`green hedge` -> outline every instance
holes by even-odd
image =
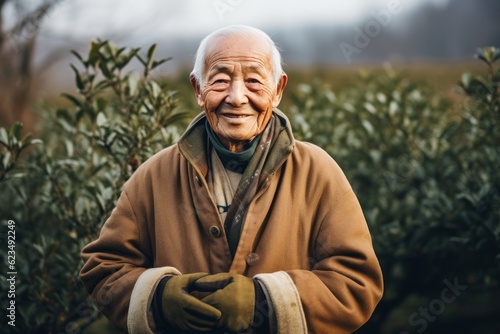
[[[64,94],[71,107],[55,110],[41,110],[39,130],[44,143],[19,156],[29,146],[31,138],[21,138],[21,127],[18,123],[9,130],[0,128],[2,189],[0,200],[3,204],[0,211],[4,231],[8,219],[16,221],[17,318],[16,329],[21,333],[78,333],[97,317],[98,311],[90,302],[78,277],[82,263],[79,254],[82,247],[96,237],[101,226],[112,210],[119,195],[123,184],[142,162],[159,150],[175,142],[180,134],[176,124],[187,115],[178,111],[176,94],[151,77],[151,71],[167,59],[154,61],[155,45],[151,46],[145,55],[140,56],[140,50],[119,48],[105,41],[91,42],[87,58],[73,52],[79,64],[71,66],[75,73],[76,95]],[[141,73],[126,70],[135,59],[143,68]],[[5,277],[0,274],[3,292],[6,284]],[[2,250],[2,264],[7,261]],[[8,327],[4,320],[2,326]]]
[[[389,70],[381,74],[362,72],[354,85],[334,92],[323,82],[317,81],[299,86],[294,92],[288,109],[298,138],[315,143],[325,149],[340,165],[347,175],[361,203],[372,233],[374,245],[383,269],[385,280],[385,295],[372,320],[361,332],[378,333],[390,314],[402,306],[406,300],[417,295],[439,296],[444,280],[467,285],[471,299],[475,291],[498,291],[500,274],[500,71],[494,64],[500,57],[500,50],[493,48],[479,49],[477,57],[487,64],[487,75],[476,77],[465,73],[457,88],[466,97],[459,103],[453,104],[440,96],[423,83],[418,84]],[[406,318],[402,330],[424,330],[423,320],[416,316],[411,320],[412,310],[407,314],[400,315]],[[477,305],[481,309],[487,310],[489,305]]]

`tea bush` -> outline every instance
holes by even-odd
[[[28,137],[21,137],[21,124],[14,125],[10,130],[0,129],[1,158],[0,171],[2,183],[0,217],[15,221],[16,243],[15,267],[17,271],[16,292],[16,326],[7,328],[17,330],[21,333],[78,333],[96,317],[98,312],[89,301],[78,276],[82,263],[79,256],[81,248],[96,237],[101,226],[113,208],[123,184],[142,162],[156,152],[176,141],[180,134],[176,125],[186,114],[178,111],[175,92],[165,88],[150,75],[153,70],[168,59],[154,60],[155,45],[151,46],[145,55],[140,55],[140,49],[119,48],[106,41],[91,42],[87,58],[74,52],[78,65],[72,65],[78,94],[64,94],[72,106],[62,109],[41,111],[39,126],[44,145],[28,146],[34,142]],[[142,73],[126,70],[134,59],[143,67]],[[2,291],[6,291],[6,278],[3,272],[0,276]],[[2,220],[2,229],[6,231],[7,220]],[[1,263],[7,262],[2,249]],[[6,320],[1,325],[7,327]]]
[[[386,288],[384,298],[370,323],[360,332],[379,333],[388,316],[412,295],[437,295],[444,279],[467,284],[469,291],[476,290],[498,291],[500,274],[500,129],[500,70],[493,65],[500,57],[500,50],[493,48],[479,50],[478,57],[488,65],[488,75],[474,77],[465,73],[459,85],[460,91],[467,97],[461,104],[454,105],[434,93],[427,85],[415,83],[389,70],[381,76],[362,71],[357,84],[334,93],[324,82],[315,81],[311,84],[302,84],[294,91],[288,108],[297,137],[317,144],[325,149],[343,168],[360,200],[372,233],[374,244],[383,269]]]

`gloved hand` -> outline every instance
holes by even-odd
[[[236,332],[244,330],[250,327],[253,321],[255,304],[255,291],[254,284],[252,279],[239,274],[225,273],[210,275],[199,278],[194,284],[195,290],[209,292],[214,292],[200,300],[210,305],[221,311],[222,315],[218,322],[218,327],[223,327],[229,331]]]
[[[177,276],[172,276],[165,285],[162,296],[162,310],[164,319],[170,324],[183,330],[189,330],[203,332],[211,331],[216,327],[221,316],[221,311],[211,305],[207,304],[192,296],[188,293],[193,289],[193,283],[199,278],[209,275],[205,273],[194,273]]]

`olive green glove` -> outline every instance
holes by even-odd
[[[197,291],[214,292],[200,300],[203,302],[213,306],[222,312],[222,316],[218,322],[218,327],[223,327],[229,331],[236,332],[249,328],[253,321],[255,304],[255,291],[254,284],[252,279],[239,274],[225,273],[218,273],[220,274],[209,275],[198,279],[194,285]]]
[[[164,319],[170,324],[183,330],[189,330],[203,332],[211,331],[216,327],[221,316],[221,311],[208,304],[207,304],[192,296],[188,293],[193,289],[193,283],[201,277],[209,275],[205,273],[194,273],[177,276],[172,276],[165,285],[162,295],[162,311]]]

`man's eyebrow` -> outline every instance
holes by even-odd
[[[258,74],[262,74],[265,73],[266,69],[262,66],[260,65],[252,64],[244,67],[245,70],[249,70],[250,72],[254,72]]]
[[[229,74],[233,73],[234,67],[226,64],[216,64],[210,69],[209,73],[210,75],[214,75],[218,73],[224,73]],[[243,69],[244,71],[249,72],[256,73],[260,75],[265,75],[266,69],[264,66],[257,64],[248,64],[250,65],[245,65]]]
[[[224,64],[216,64],[211,68],[210,73],[229,73],[227,74],[231,73],[231,71],[230,67]]]

